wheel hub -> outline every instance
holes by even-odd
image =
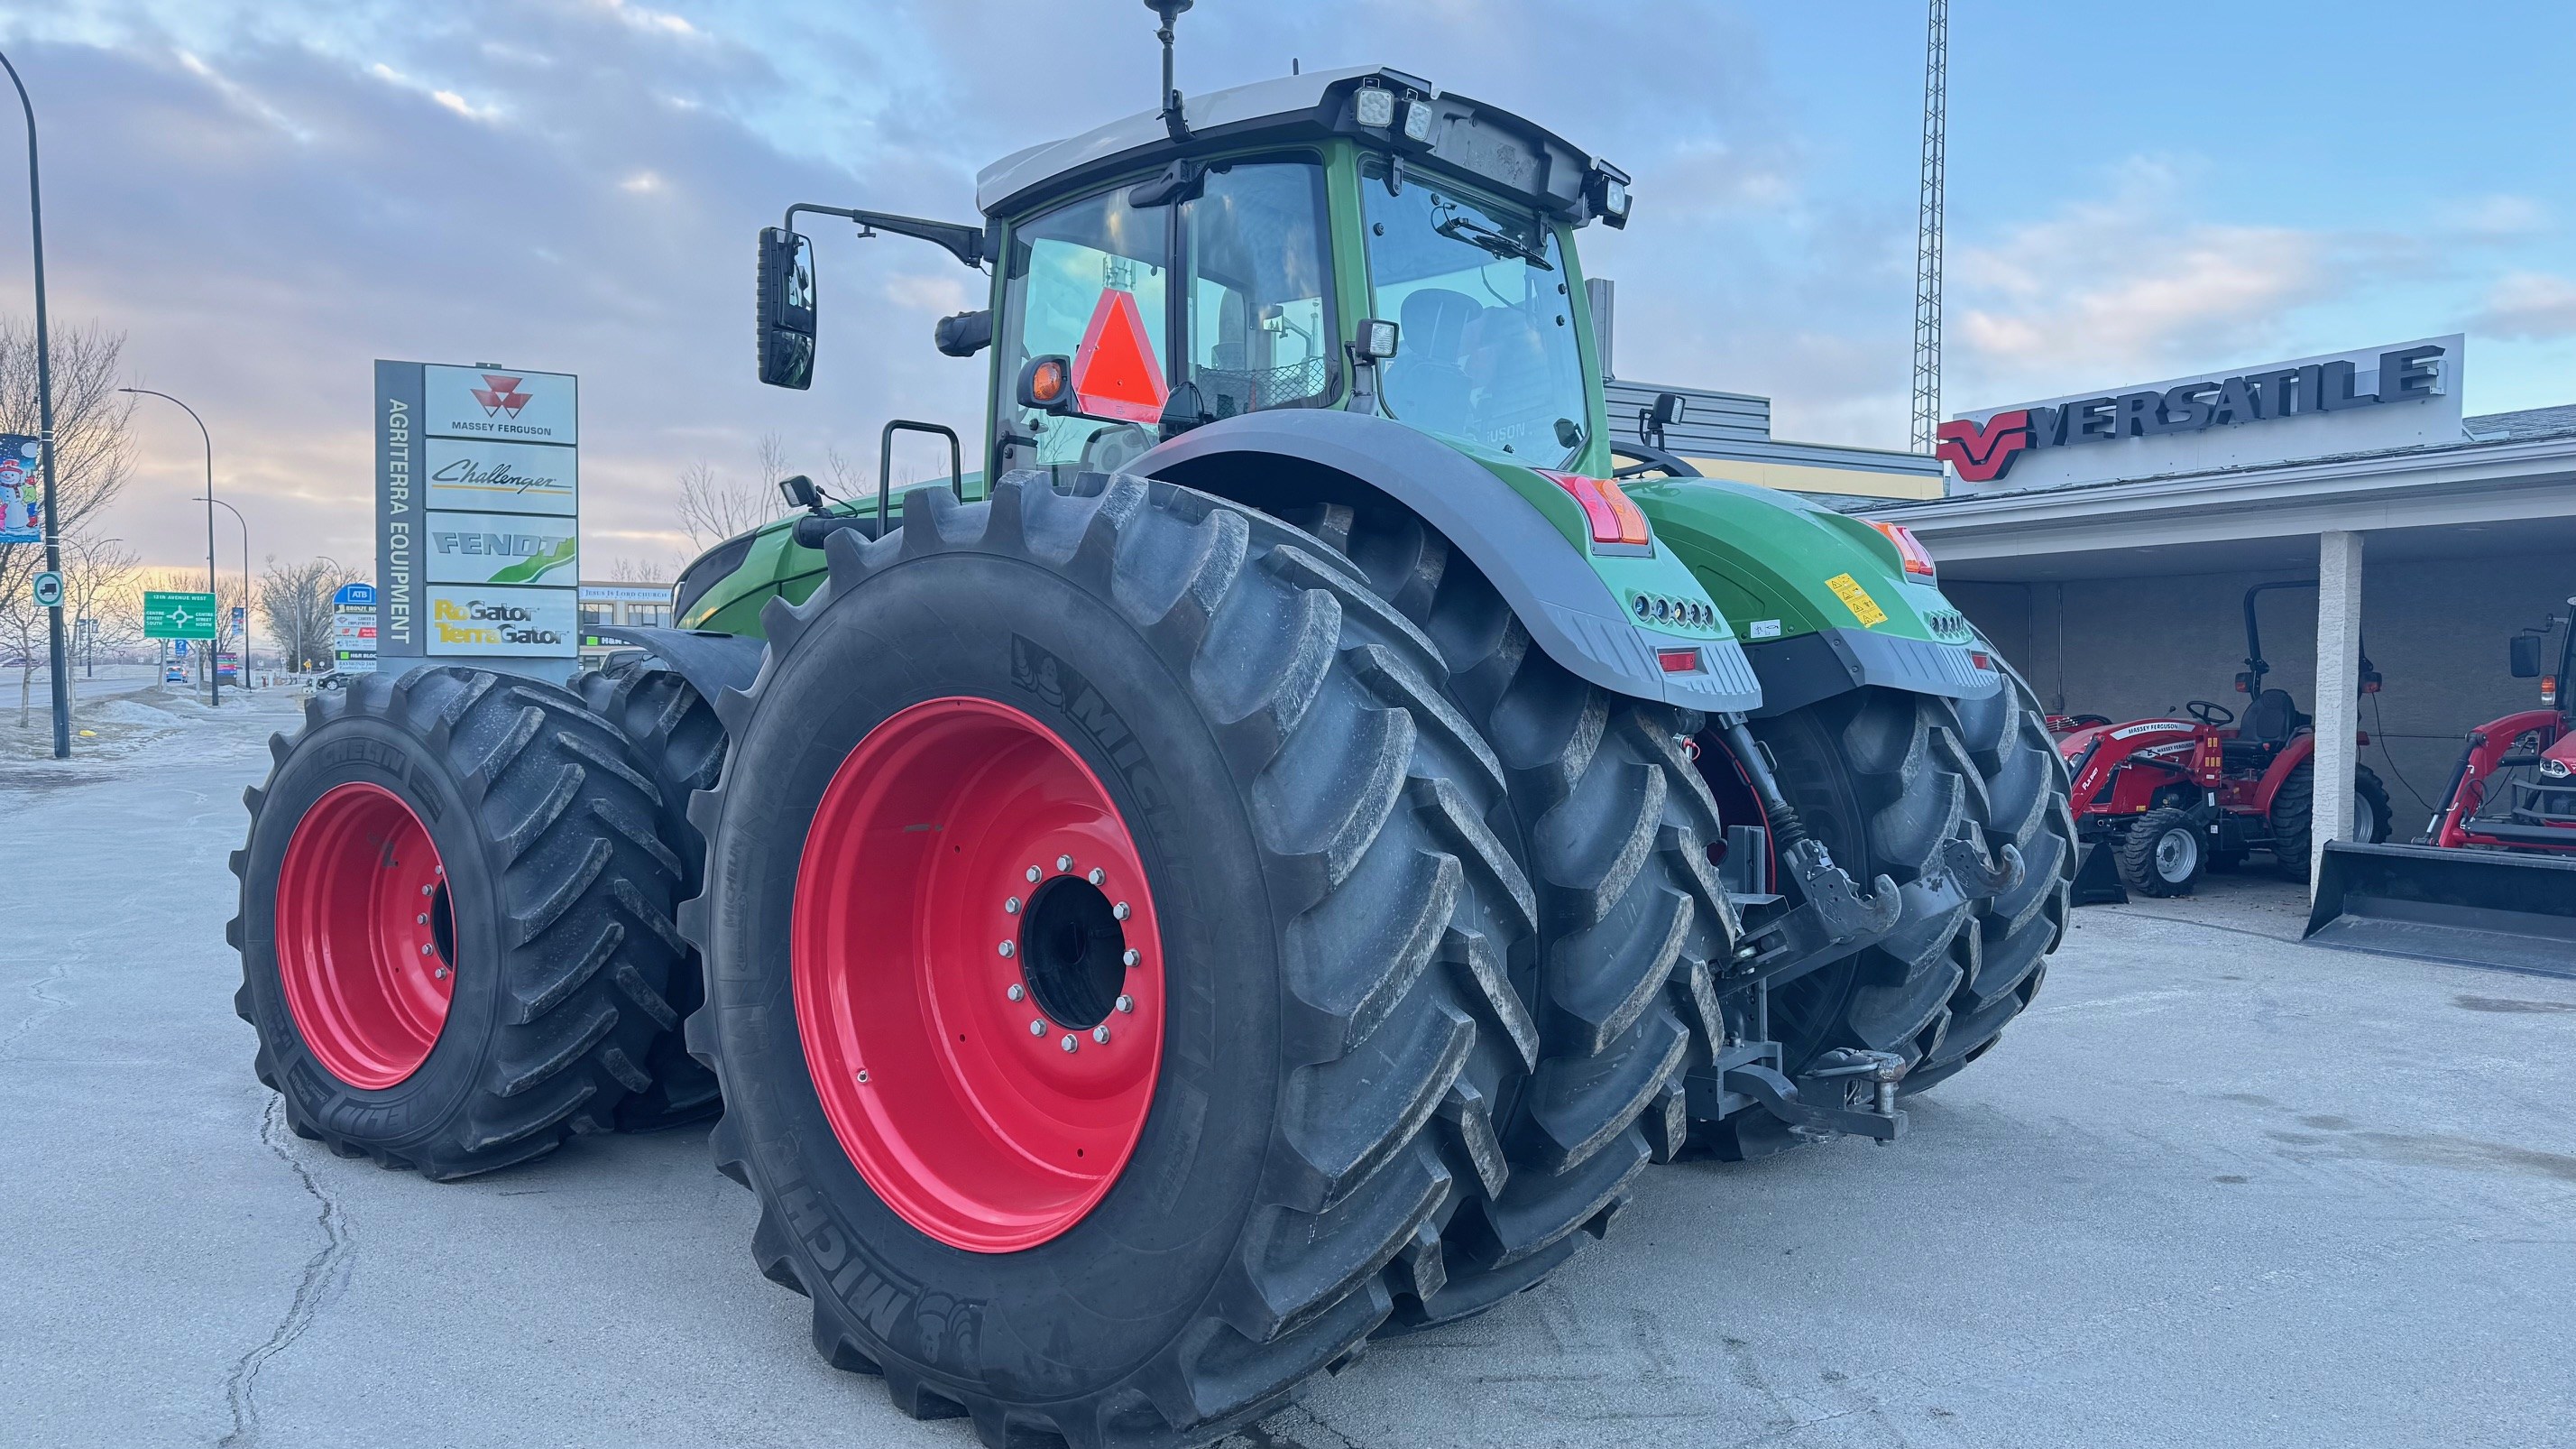
[[[1105,787],[1067,743],[1029,715],[993,701],[956,697],[910,706],[873,729],[843,760],[817,808],[801,859],[791,932],[791,966],[801,1041],[823,1110],[853,1163],[886,1204],[922,1232],[958,1248],[999,1253],[1038,1245],[1073,1227],[1109,1190],[1141,1135],[1160,1067],[1162,966],[1150,895],[1138,851]]]
[[[286,1004],[306,1045],[323,1068],[351,1086],[378,1091],[406,1080],[429,1057],[449,1014],[458,959],[451,896],[441,860],[418,816],[391,789],[353,781],[326,791],[297,822],[282,863],[276,893],[275,950]]]

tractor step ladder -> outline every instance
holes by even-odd
[[[2452,964],[2488,967],[2576,979],[2576,857],[2405,845],[2372,845],[2338,841],[2327,844],[2305,939],[2317,945]]]

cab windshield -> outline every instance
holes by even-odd
[[[1540,466],[1565,466],[1582,449],[1586,399],[1565,269],[1554,231],[1527,214],[1487,205],[1410,174],[1392,191],[1382,169],[1364,181],[1367,243],[1376,316],[1399,322],[1398,355],[1383,367],[1382,404],[1388,414],[1416,428],[1518,457]]]

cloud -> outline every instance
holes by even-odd
[[[2195,221],[2181,174],[2169,163],[2139,157],[2118,170],[2108,196],[2069,203],[2047,218],[2010,227],[1991,240],[1958,249],[1948,265],[1947,353],[1961,384],[1950,391],[1963,399],[1981,390],[2052,393],[2095,380],[2151,376],[2276,347],[2294,311],[2333,295],[2347,283],[2337,253],[2353,250],[2357,239],[2295,228]]]
[[[2515,340],[2552,340],[2576,336],[2576,281],[2549,273],[2519,271],[2507,274],[2493,288],[2469,326],[2477,333]]]

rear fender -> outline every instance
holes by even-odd
[[[2298,766],[2312,759],[2314,751],[2314,733],[2300,733],[2283,747],[2266,770],[2254,792],[2251,803],[2254,809],[2268,816],[2281,786]]]
[[[642,627],[604,626],[583,631],[605,642],[631,644],[649,651],[675,670],[705,699],[713,704],[725,689],[747,690],[758,673],[766,647],[759,637],[700,630]]]
[[[1639,597],[1716,605],[1670,547],[1658,544],[1636,555],[1594,553],[1579,505],[1558,486],[1509,461],[1484,460],[1397,422],[1345,411],[1284,409],[1245,414],[1194,429],[1141,455],[1128,470],[1270,510],[1302,502],[1392,501],[1433,527],[1487,576],[1543,652],[1580,678],[1616,693],[1708,712],[1747,712],[1762,704],[1761,689],[1719,605],[1708,628],[1639,625],[1632,606]],[[1666,674],[1657,651],[1696,646],[1704,666],[1696,673]]]

